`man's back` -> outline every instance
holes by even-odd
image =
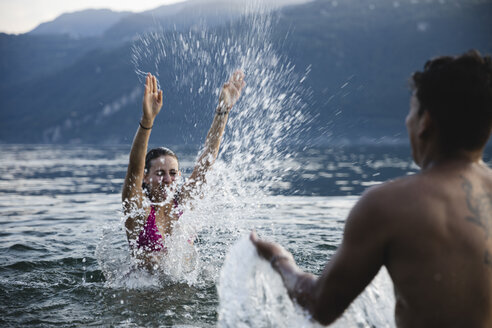
[[[492,170],[481,164],[466,164],[460,161],[432,167],[420,174],[391,182],[374,190],[375,196],[379,197],[385,218],[388,223],[389,239],[385,262],[395,286],[396,300],[396,319],[398,327],[492,327],[492,238],[488,236],[492,233]]]

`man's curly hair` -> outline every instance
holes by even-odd
[[[492,127],[492,62],[490,56],[482,56],[477,50],[472,50],[462,55],[455,57],[445,56],[436,58],[426,62],[423,72],[415,72],[412,77],[412,86],[420,103],[419,114],[427,110],[438,127],[442,145],[447,151],[464,150],[477,150],[485,145],[490,135]]]

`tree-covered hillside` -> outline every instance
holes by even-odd
[[[165,80],[164,76],[197,78],[206,71],[213,71],[207,91],[219,87],[231,64],[217,65],[224,52],[209,41],[213,36],[216,45],[226,43],[234,35],[245,44],[261,29],[250,24],[262,24],[266,21],[259,16],[237,19],[226,13],[213,12],[213,24],[191,20],[181,20],[188,23],[179,27],[166,27],[164,21],[144,19],[137,15],[126,16],[95,37],[74,38],[68,35],[0,35],[0,142],[129,143],[139,120],[142,86],[134,69],[155,70],[154,66],[135,67],[135,44],[143,47],[147,38],[141,34],[151,30],[165,49],[169,49],[184,36],[187,41],[193,40],[194,55],[203,56],[200,67],[180,54],[150,52],[149,64],[159,59],[160,82],[165,92],[165,107],[171,117],[159,117],[159,127],[151,137],[171,143],[200,143],[210,122],[205,112],[214,104],[216,94],[176,88],[177,82]],[[367,1],[363,0],[319,1],[286,7],[272,13],[262,46],[272,45],[280,58],[295,65],[294,71],[300,76],[308,75],[299,84],[304,90],[305,111],[316,118],[304,137],[305,142],[327,143],[338,142],[394,142],[406,137],[403,121],[408,105],[408,79],[413,71],[420,69],[428,58],[443,54],[460,54],[473,47],[485,53],[492,53],[492,4],[488,1]],[[193,70],[203,70],[194,77]],[[212,57],[208,67],[205,58]],[[192,18],[192,13],[179,12]],[[285,93],[294,92],[286,88]]]

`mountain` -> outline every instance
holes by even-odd
[[[172,30],[201,29],[205,26],[209,28],[227,23],[237,19],[246,12],[255,13],[271,10],[289,5],[308,2],[311,0],[271,0],[255,1],[233,0],[189,0],[179,3],[161,6],[157,8],[128,16],[122,19],[111,27],[105,34],[105,38],[112,39],[117,38],[127,40],[134,39],[135,35],[147,32],[174,29]]]
[[[130,12],[115,12],[108,9],[90,9],[86,10],[63,14],[52,21],[41,24],[28,33],[32,35],[49,35],[58,34],[67,35],[73,38],[80,38],[100,36],[110,27],[125,17],[130,15]]]
[[[106,39],[133,40],[135,36],[146,32],[157,31],[172,29],[182,30],[192,28],[199,25],[209,27],[219,25],[236,18],[241,15],[241,9],[227,1],[219,1],[213,0],[204,2],[199,0],[197,1],[190,0],[185,2],[169,5],[165,5],[152,10],[127,16],[116,23],[103,34]]]
[[[130,39],[134,37],[136,33],[141,33],[154,29],[175,27],[186,28],[197,24],[210,26],[217,25],[238,17],[245,11],[259,11],[267,8],[272,9],[294,4],[304,3],[311,0],[266,0],[253,2],[241,0],[188,0],[174,4],[165,5],[139,13],[125,11],[117,12],[106,9],[90,9],[61,15],[54,20],[41,24],[27,34],[34,35],[66,35],[72,38],[101,37],[106,33],[108,38],[119,37]]]
[[[33,35],[29,34],[15,35],[11,35],[0,33],[0,90],[2,97],[6,96],[4,88],[14,87],[31,80],[46,78],[74,64],[82,57],[92,50],[101,47],[101,41],[90,38],[74,39],[67,35]]]
[[[287,41],[288,55],[297,67],[310,67],[309,78],[306,82],[313,91],[313,101],[310,108],[316,108],[319,128],[331,121],[331,132],[340,139],[351,140],[372,139],[382,143],[407,137],[403,122],[408,110],[409,78],[414,71],[422,69],[426,60],[444,54],[460,54],[470,49],[475,48],[486,54],[492,54],[492,3],[488,1],[419,1],[371,1],[346,0],[338,2],[316,1],[300,6],[287,8],[279,13],[281,17],[274,39],[280,39],[288,33],[289,37]]]
[[[209,12],[209,27],[203,29],[185,3],[157,8],[154,13],[133,14],[122,18],[98,36],[75,39],[65,35],[0,35],[0,142],[29,142],[130,143],[140,115],[142,86],[135,73],[136,68],[159,73],[161,85],[165,92],[165,109],[169,115],[160,115],[152,135],[153,140],[166,140],[167,144],[200,143],[210,123],[210,112],[216,97],[212,92],[202,93],[177,86],[181,81],[166,80],[164,76],[171,76],[200,85],[198,70],[211,71],[209,90],[214,90],[223,80],[230,62],[223,66],[217,64],[224,54],[218,47],[234,35],[244,38],[244,42],[262,32],[262,26],[252,26],[252,21],[261,24],[265,16],[233,17],[226,14],[218,22],[214,13],[222,2],[213,0]],[[304,138],[308,142],[394,142],[405,138],[404,120],[408,106],[408,79],[412,72],[421,68],[426,59],[443,54],[458,54],[475,47],[484,53],[491,53],[492,5],[489,1],[460,1],[432,2],[343,0],[339,1],[318,1],[286,7],[271,12],[263,45],[272,45],[278,58],[285,58],[293,64],[294,71],[301,76],[309,72],[301,84],[308,94],[306,112],[316,118]],[[184,51],[159,56],[159,65],[155,67],[156,53],[151,51],[153,46],[164,46],[174,51],[173,43],[180,43],[185,50],[191,40],[195,42],[194,55]],[[136,45],[149,62],[137,67],[133,63]],[[194,17],[178,28],[165,23],[186,15]],[[136,33],[155,31],[134,41]],[[259,50],[247,47],[244,52]],[[281,92],[293,92],[287,88]]]

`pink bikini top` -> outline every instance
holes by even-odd
[[[146,251],[161,251],[164,247],[163,238],[158,229],[156,225],[156,214],[155,207],[151,205],[151,210],[149,215],[141,231],[137,240],[137,246],[139,249],[142,248]],[[178,204],[176,200],[174,200],[174,208],[178,208]],[[178,218],[182,215],[181,211],[178,212]]]
[[[158,229],[156,225],[155,218],[155,210],[154,206],[151,206],[151,210],[149,215],[141,231],[137,240],[137,246],[139,249],[143,247],[147,251],[160,251],[164,247],[163,242],[163,238]]]

